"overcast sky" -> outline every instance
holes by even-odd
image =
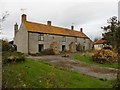
[[[101,28],[103,26],[107,24],[107,19],[108,19],[113,16],[118,16],[118,1],[120,0],[0,0],[0,17],[6,11],[8,11],[9,15],[6,19],[2,24],[2,33],[3,33],[0,37],[1,38],[3,37],[9,39],[7,40],[12,40],[14,36],[14,29],[13,27],[16,22],[17,22],[20,27],[21,19],[22,12],[21,9],[26,9],[25,12],[27,15],[27,20],[45,24],[48,20],[52,21],[52,25],[61,27],[70,28],[72,24],[76,28],[74,29],[79,31],[81,27],[82,29],[83,27],[83,32],[93,40],[97,37],[98,38],[100,38],[103,31]]]

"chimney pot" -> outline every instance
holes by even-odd
[[[71,26],[71,30],[74,30],[74,26]]]
[[[27,15],[25,14],[23,14],[22,17],[22,22],[26,21],[27,19],[26,20]]]
[[[18,31],[18,26],[17,22],[14,26],[14,37]]]
[[[51,26],[51,21],[47,21],[47,25]]]
[[[83,32],[83,28],[80,28],[80,32]]]

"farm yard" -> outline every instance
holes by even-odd
[[[116,81],[117,69],[109,67],[108,65],[106,68],[103,64],[103,66],[99,65],[95,64],[97,65],[92,64],[95,62],[89,61],[91,58],[87,56],[85,56],[79,53],[75,53],[77,54],[71,54],[70,57],[64,57],[61,55],[52,55],[34,56],[26,56],[25,60],[21,62],[9,63],[4,65],[3,68],[3,88],[112,88],[114,85]],[[87,61],[82,61],[85,60]],[[115,67],[117,67],[116,65]],[[95,84],[96,82],[96,86]]]

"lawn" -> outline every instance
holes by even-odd
[[[87,55],[85,55],[85,56],[79,53],[76,53],[72,58],[75,60],[79,60],[85,62],[89,64],[93,64],[105,67],[116,68],[118,68],[118,64],[117,63],[109,64],[101,64],[94,61],[93,62],[93,58],[91,56]]]
[[[109,80],[105,81],[99,80],[99,79],[88,76],[75,72],[67,70],[56,68],[50,65],[45,62],[41,61],[35,61],[27,58],[25,62],[11,64],[5,65],[3,67],[3,87],[10,88],[43,88],[111,88],[113,83],[114,82]]]

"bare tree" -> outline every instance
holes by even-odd
[[[2,25],[4,21],[5,21],[9,14],[8,15],[8,11],[5,12],[1,14],[3,15],[0,17],[0,35],[2,32]]]

